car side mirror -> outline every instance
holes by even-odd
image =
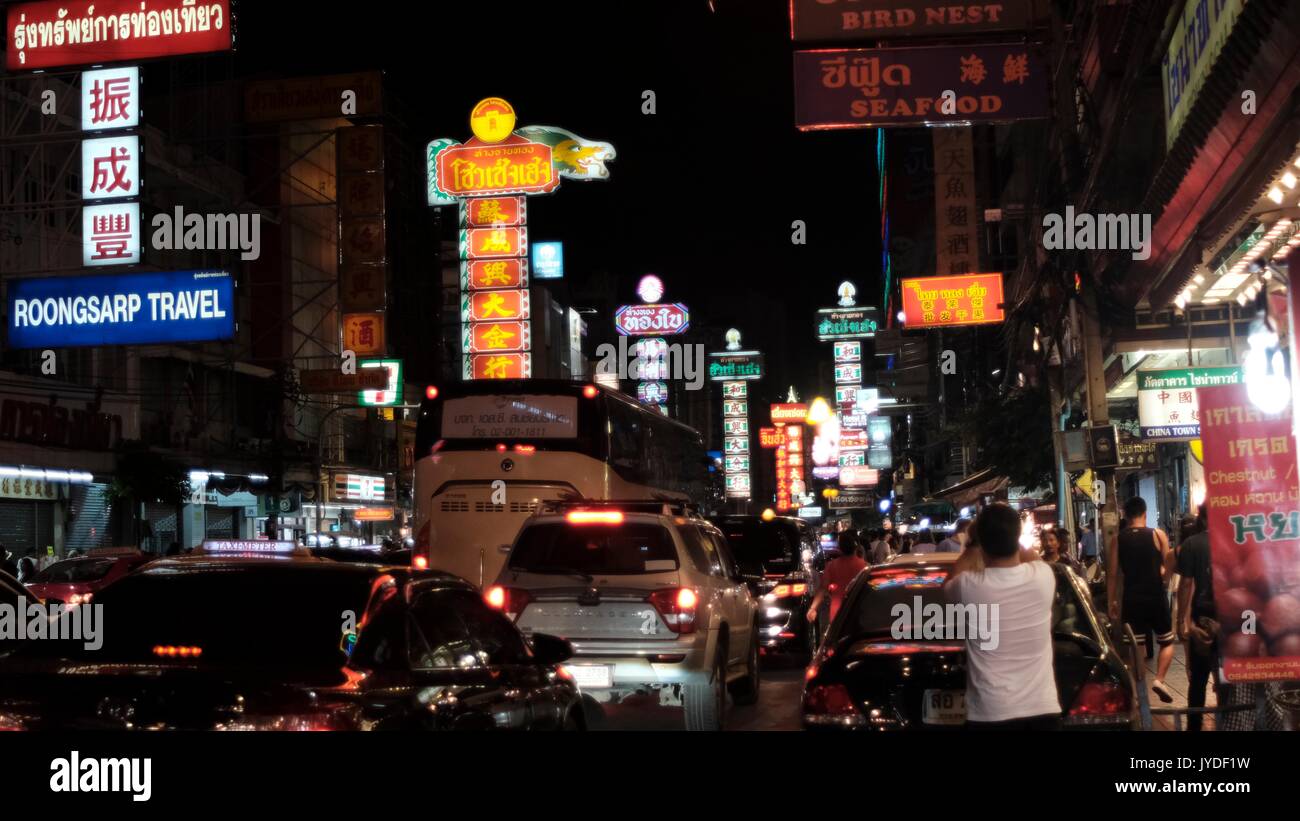
[[[559,664],[573,657],[574,651],[570,642],[559,637],[542,633],[536,633],[531,636],[530,641],[535,658],[539,664],[550,665]]]

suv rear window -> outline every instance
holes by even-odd
[[[32,583],[70,583],[96,581],[107,575],[117,561],[114,557],[101,559],[77,559],[56,563],[39,572],[33,579]]]
[[[598,524],[547,523],[530,526],[523,530],[509,560],[510,569],[523,572],[550,573],[576,572],[584,574],[638,574],[678,570],[679,565],[676,550],[670,533],[662,524],[630,523],[617,526]]]

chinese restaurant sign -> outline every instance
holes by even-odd
[[[957,276],[944,276],[904,279],[901,283],[902,301],[906,328],[942,327],[994,323],[1004,321],[1002,275],[998,273],[980,273]]]
[[[798,41],[856,40],[913,36],[948,36],[1023,29],[1028,26],[1030,0],[1008,0],[1001,2],[971,4],[947,2],[943,0],[791,0],[791,17],[792,39]]]
[[[1264,415],[1251,403],[1244,383],[1198,390],[1204,437],[1204,458],[1215,606],[1222,631],[1219,637],[1224,677],[1229,683],[1300,679],[1300,488],[1290,409],[1278,415]]]
[[[1190,441],[1201,437],[1200,415],[1197,397],[1198,389],[1212,386],[1240,384],[1242,380],[1241,368],[1236,367],[1210,367],[1155,370],[1139,370],[1137,376],[1137,392],[1140,435],[1143,440]]]
[[[1175,27],[1162,63],[1163,93],[1167,148],[1172,148],[1186,118],[1214,64],[1230,34],[1247,0],[1187,0]]]
[[[795,52],[795,123],[802,130],[957,122],[996,122],[1048,117],[1046,70],[1034,47],[1024,44],[978,45],[887,49],[835,49]],[[950,114],[943,96],[946,91],[953,91]]]
[[[8,5],[6,25],[6,66],[10,71],[37,70],[58,67],[120,62],[152,58],[230,50],[232,46],[232,24],[229,0],[86,0],[45,0]]]

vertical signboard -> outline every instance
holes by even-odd
[[[979,223],[981,215],[977,208],[974,152],[971,127],[932,128],[934,155],[936,235],[936,274],[942,276],[964,274],[979,270]]]
[[[1222,631],[1220,642],[1223,675],[1228,682],[1241,682],[1300,679],[1300,479],[1297,475],[1296,441],[1291,432],[1291,408],[1278,415],[1265,415],[1252,404],[1244,384],[1197,389],[1202,430],[1215,607]]]
[[[348,325],[348,315],[367,315],[369,329],[378,333],[363,350],[345,347],[357,353],[386,353],[386,343],[382,311],[386,308],[387,263],[385,195],[385,133],[382,126],[358,126],[338,129],[336,139],[337,196],[340,232],[338,278],[339,301],[344,315],[342,332],[345,338],[355,329]]]

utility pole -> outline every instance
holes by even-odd
[[[1109,426],[1109,419],[1101,331],[1095,290],[1090,287],[1084,291],[1082,316],[1086,385],[1089,426]],[[1116,496],[1115,468],[1094,469],[1094,481],[1103,483],[1105,496],[1101,511],[1098,533],[1100,538],[1099,548],[1108,575],[1117,572],[1116,568],[1109,566],[1111,545],[1115,544],[1119,528],[1119,520]]]

